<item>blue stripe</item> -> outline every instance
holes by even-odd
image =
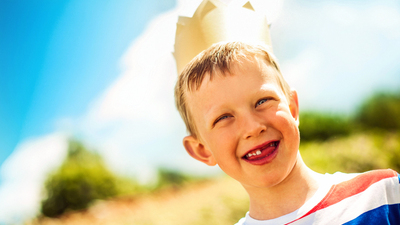
[[[400,174],[398,174],[399,184],[400,182]]]
[[[366,224],[383,225],[400,224],[400,204],[394,204],[390,205],[384,205],[374,209],[366,212],[362,214],[356,218],[346,223],[343,224],[348,225],[357,225]]]

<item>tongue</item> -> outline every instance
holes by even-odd
[[[254,160],[268,156],[269,154],[275,150],[276,146],[270,146],[261,150],[261,154],[259,155],[251,155],[253,156],[246,158],[250,160],[251,160],[255,159]]]

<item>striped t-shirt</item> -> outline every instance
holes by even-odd
[[[235,225],[267,225],[278,224],[303,225],[307,224],[326,225],[344,224],[348,225],[363,224],[400,224],[400,175],[392,170],[375,170],[359,174],[347,174],[341,173],[329,174],[325,174],[321,185],[313,197],[297,210],[291,213],[275,219],[259,221],[252,218],[248,214]]]

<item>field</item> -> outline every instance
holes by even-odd
[[[68,212],[57,218],[50,218],[42,217],[26,223],[30,225],[60,225],[69,224],[73,225],[88,224],[122,224],[153,225],[184,224],[199,225],[203,224],[214,225],[233,224],[246,214],[249,204],[247,195],[239,183],[226,176],[200,181],[194,181],[178,187],[169,187],[150,193],[113,199],[106,201],[97,201],[86,210],[77,212]],[[321,173],[340,171],[345,172],[360,172],[373,169],[390,168],[400,171],[400,132],[391,132],[371,131],[367,133],[358,133],[345,137],[335,138],[321,142],[316,141],[303,143],[300,148],[304,160],[311,169]]]
[[[200,225],[205,224],[214,225],[233,224],[243,217],[248,209],[248,202],[247,195],[239,183],[228,177],[225,176],[210,180],[193,183],[177,189],[168,189],[149,195],[137,196],[97,202],[86,211],[78,212],[70,212],[56,219],[44,218],[33,221],[27,224],[58,225],[69,224],[73,225],[94,224],[106,225],[111,224],[159,225],[187,224]]]

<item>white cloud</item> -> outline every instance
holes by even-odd
[[[394,61],[400,57],[400,8],[398,4],[391,0],[381,1],[369,1],[365,3],[353,2],[339,4],[331,1],[314,4],[302,4],[297,1],[287,0],[281,15],[277,19],[271,30],[274,50],[283,65],[283,69],[289,72],[290,79],[294,81],[293,74],[298,75],[293,84],[300,92],[300,98],[308,108],[349,112],[354,109],[357,104],[375,91],[384,88],[397,88],[400,84],[398,73],[400,65]]]
[[[181,141],[186,134],[184,125],[175,107],[173,92],[177,76],[175,61],[172,54],[174,44],[176,24],[181,9],[178,5],[178,9],[165,13],[154,19],[142,35],[133,42],[122,58],[122,72],[118,79],[94,102],[87,114],[81,120],[81,129],[84,136],[97,146],[111,166],[120,173],[132,174],[142,180],[146,180],[153,175],[156,167],[162,165],[192,172],[215,173],[216,169],[211,169],[189,157],[183,147]]]
[[[381,33],[391,39],[396,39],[400,38],[400,16],[399,7],[395,7],[387,5],[378,5],[378,6],[371,8],[370,7],[365,15],[369,15],[369,21],[372,26],[376,28],[377,28],[377,32]],[[398,1],[397,4],[398,6]]]
[[[302,109],[304,105],[306,108],[310,108],[315,95],[311,92],[307,91],[311,88],[315,89],[319,87],[311,87],[318,84],[314,83],[311,83],[310,80],[315,80],[319,78],[315,76],[315,72],[323,59],[321,52],[314,48],[308,48],[303,51],[298,55],[294,58],[290,60],[286,60],[282,62],[281,67],[282,72],[284,75],[286,80],[291,87],[297,90],[299,96],[300,106]]]
[[[0,172],[3,182],[0,188],[0,222],[9,223],[19,223],[28,217],[34,216],[39,208],[42,186],[48,173],[62,162],[66,154],[67,146],[67,140],[66,135],[60,133],[56,133],[46,136],[27,140],[16,147],[15,151],[8,158],[1,167]]]
[[[108,89],[92,108],[89,116],[98,122],[105,123],[117,120],[138,120],[148,118],[151,120],[159,122],[167,122],[171,115],[170,102],[172,98],[165,99],[166,95],[171,96],[176,73],[175,63],[172,55],[173,49],[175,25],[177,18],[176,13],[169,13],[159,17],[154,21],[150,25],[143,35],[132,44],[123,58],[123,65],[124,71],[116,81]]]

